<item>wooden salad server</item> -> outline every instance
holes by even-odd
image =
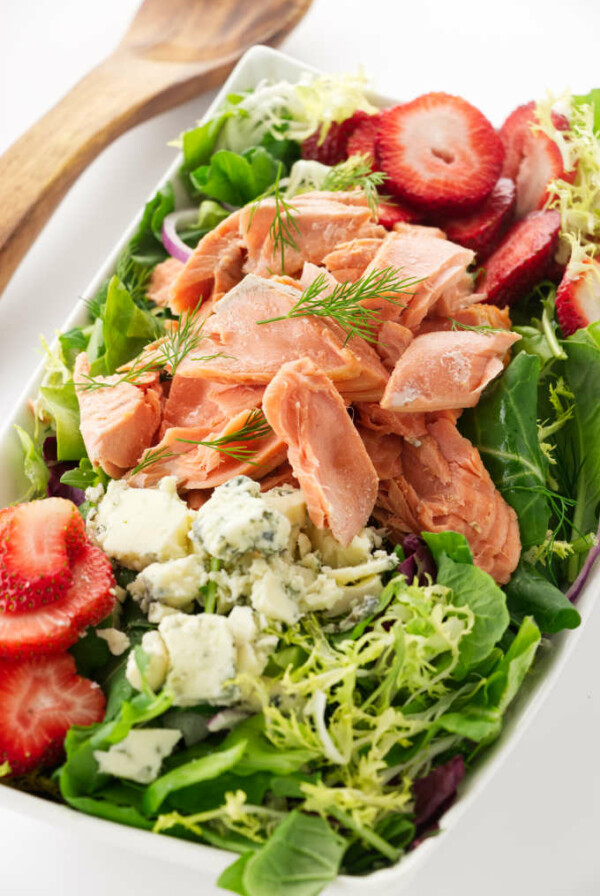
[[[71,185],[101,150],[128,129],[221,83],[245,51],[254,44],[275,44],[282,40],[305,14],[312,0],[144,0],[122,41],[110,56],[87,74],[73,89],[9,148],[0,160],[0,292]]]

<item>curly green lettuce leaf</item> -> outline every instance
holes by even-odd
[[[102,312],[102,323],[105,352],[91,367],[92,375],[104,375],[114,373],[116,369],[138,355],[146,345],[159,337],[162,333],[161,323],[156,317],[138,307],[125,285],[117,276],[113,276],[109,283],[106,304]]]
[[[14,426],[20,441],[23,452],[23,470],[31,486],[21,500],[29,501],[35,498],[45,497],[50,475],[48,468],[44,460],[41,448],[23,428],[15,424]]]

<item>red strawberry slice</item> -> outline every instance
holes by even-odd
[[[39,607],[57,600],[61,594],[71,584],[70,560],[76,557],[87,541],[84,523],[75,505],[71,502],[62,498],[49,498],[12,507],[4,519],[0,552],[0,611],[11,612]]]
[[[543,279],[552,261],[557,244],[560,225],[560,215],[557,211],[531,212],[527,217],[513,225],[498,247],[485,263],[485,272],[483,278],[477,285],[477,290],[487,294],[486,301],[499,307],[511,305],[527,293],[538,282]]]
[[[508,117],[500,129],[499,136],[504,147],[505,155],[502,171],[502,176],[516,180],[524,153],[524,141],[526,136],[531,133],[532,125],[536,123],[535,112],[536,104],[532,101],[516,108]],[[569,121],[563,114],[553,110],[551,114],[554,126],[559,130],[569,130]]]
[[[556,300],[556,313],[563,335],[566,337],[596,321],[600,320],[600,263],[593,259],[587,259],[584,263],[584,269],[575,275],[567,269],[557,291]]]
[[[465,216],[443,220],[439,223],[447,235],[448,239],[478,253],[479,260],[487,255],[498,241],[511,220],[515,205],[516,195],[516,189],[513,181],[508,178],[501,178],[496,184],[490,195],[479,209]]]
[[[376,171],[376,139],[380,124],[381,118],[380,113],[369,117],[360,122],[348,140],[347,145],[347,156],[368,154],[372,157],[373,161],[372,169]]]
[[[405,104],[386,111],[381,122],[377,139],[378,163],[387,176],[386,187],[402,199],[423,209],[455,213],[472,209],[484,200],[491,192],[500,174],[503,158],[502,144],[493,127],[480,111],[461,98],[441,93],[429,93]]]
[[[557,144],[544,133],[536,129],[535,103],[531,102],[515,109],[504,123],[499,134],[505,150],[505,158],[502,171],[503,176],[509,177],[515,181],[517,190],[516,214],[519,219],[530,212],[544,207],[549,198],[548,187],[551,181],[558,179],[572,181],[576,171],[565,172],[562,155]],[[552,121],[558,130],[568,130],[569,123],[565,116],[557,112],[552,112]]]
[[[59,652],[72,645],[87,626],[97,624],[109,614],[115,605],[116,598],[114,578],[109,560],[100,549],[88,544],[79,553],[71,565],[72,583],[62,595],[52,603],[35,609],[0,614],[0,659],[13,659],[34,655],[47,655]]]
[[[0,662],[0,762],[8,761],[13,774],[23,774],[40,765],[52,765],[60,759],[65,736],[71,725],[89,725],[100,721],[104,718],[105,699],[99,685],[77,675],[74,660],[68,653],[53,657],[40,657],[14,662]]]
[[[413,223],[422,220],[422,216],[413,209],[406,205],[399,202],[392,202],[380,201],[378,205],[378,213],[377,217],[378,223],[387,229],[392,230],[395,224],[400,222]]]
[[[315,160],[327,165],[333,166],[347,158],[347,145],[350,138],[360,123],[370,117],[367,113],[359,110],[351,116],[340,123],[333,122],[330,126],[325,137],[321,142],[321,132],[320,128],[313,134],[303,141],[301,148],[302,159]]]

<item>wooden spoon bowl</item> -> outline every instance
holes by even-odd
[[[83,78],[68,94],[7,150],[0,160],[0,292],[71,185],[96,156],[124,131],[219,84],[247,49],[257,43],[275,44],[282,40],[305,14],[312,0],[145,0],[116,50]]]

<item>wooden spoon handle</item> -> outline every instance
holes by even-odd
[[[13,144],[0,159],[0,293],[48,219],[67,191],[87,165],[114,139],[132,126],[181,102],[212,86],[232,66],[215,66],[207,63],[205,70],[199,72],[197,62],[194,66],[178,65],[179,83],[173,84],[173,70],[166,75],[159,65],[149,65],[140,59],[117,52],[90,72],[54,107]],[[172,90],[166,87],[165,81],[172,85]]]

